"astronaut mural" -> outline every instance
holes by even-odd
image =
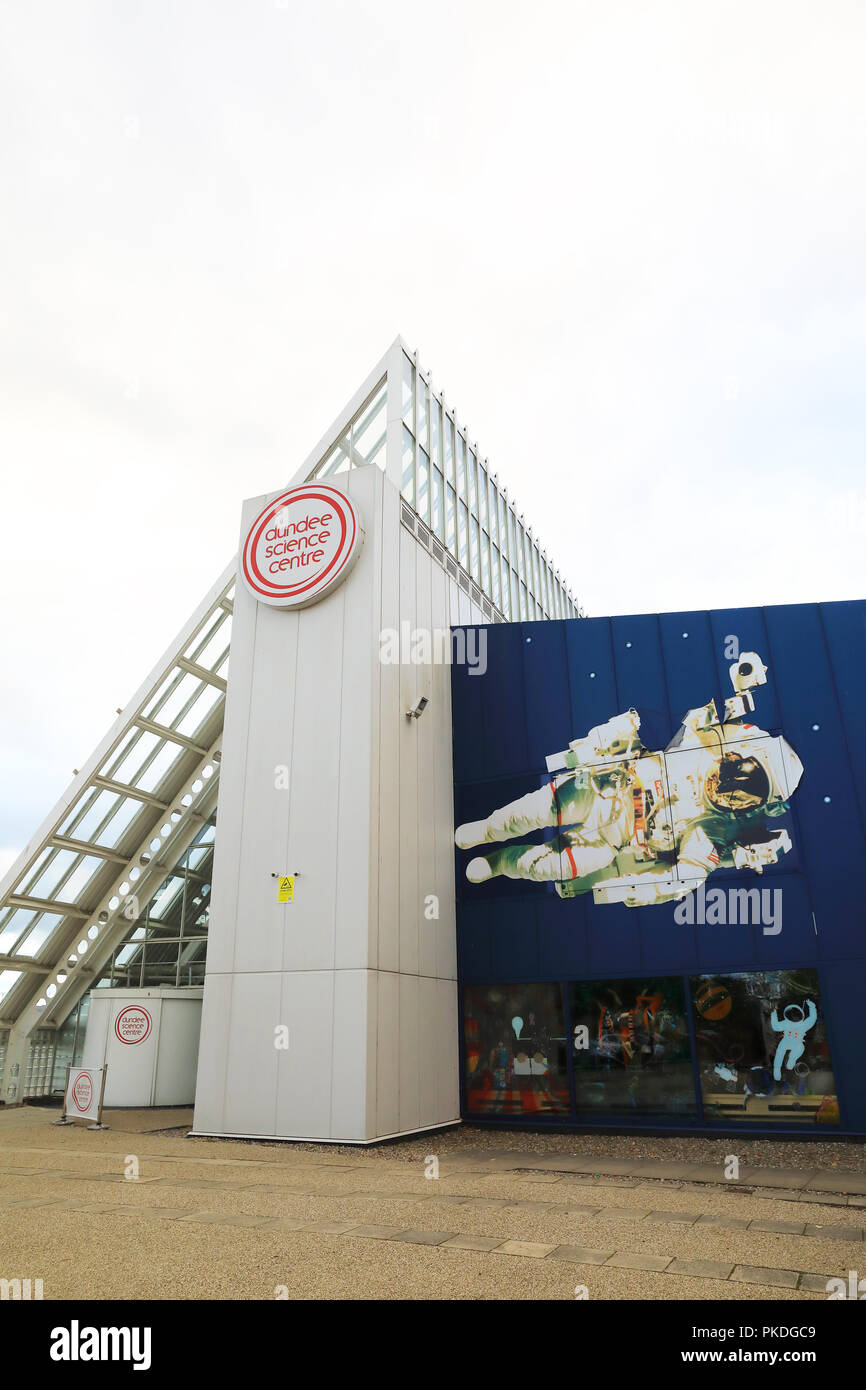
[[[719,867],[748,868],[758,874],[792,848],[788,832],[770,827],[773,819],[785,814],[804,769],[795,751],[783,737],[770,735],[746,718],[754,709],[753,687],[766,684],[766,669],[757,653],[743,653],[729,670],[733,689],[720,720],[715,701],[687,712],[673,741],[662,751],[650,751],[640,742],[640,713],[631,708],[546,759],[550,779],[543,787],[493,811],[486,819],[459,825],[454,836],[459,849],[500,845],[472,858],[465,869],[470,883],[482,883],[498,876],[553,884],[562,898],[592,892],[595,903],[621,903],[633,907],[686,898]],[[531,832],[554,827],[558,834],[542,843],[524,841]]]

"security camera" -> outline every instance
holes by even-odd
[[[417,700],[406,712],[407,719],[418,719],[424,711],[429,702],[428,698],[424,696],[420,696]]]

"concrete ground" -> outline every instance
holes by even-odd
[[[824,1300],[828,1278],[866,1272],[866,1180],[862,1146],[848,1146],[841,1159],[822,1168],[823,1145],[786,1145],[784,1167],[756,1162],[749,1145],[733,1140],[689,1152],[680,1141],[652,1140],[654,1158],[635,1153],[630,1139],[499,1134],[463,1128],[371,1150],[186,1138],[190,1111],[107,1112],[108,1130],[54,1126],[58,1110],[25,1106],[0,1113],[0,1278],[42,1279],[45,1299],[361,1299],[568,1299],[585,1294],[591,1299]],[[724,1179],[725,1156],[742,1149],[739,1181]]]

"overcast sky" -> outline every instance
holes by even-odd
[[[399,331],[430,369],[590,614],[852,598],[863,595],[866,335],[866,7],[858,0],[646,0],[445,2],[297,0],[5,0],[0,13],[0,100],[3,168],[0,455],[3,469],[0,868],[21,847],[235,550],[241,499],[284,483]]]

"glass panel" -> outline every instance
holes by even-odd
[[[509,552],[509,541],[507,523],[507,507],[503,496],[500,493],[498,498],[499,518],[499,544],[503,555],[507,556]]]
[[[487,476],[479,459],[477,463],[478,507],[478,514],[482,529],[486,530],[488,526],[487,489]]]
[[[0,935],[0,953],[7,954],[15,954],[14,948],[24,931],[34,922],[36,915],[35,911],[18,908],[14,908],[7,911]],[[53,918],[55,926],[59,919]]]
[[[478,521],[473,515],[470,520],[471,548],[471,571],[473,579],[478,583],[480,578],[480,539]]]
[[[414,440],[404,425],[402,437],[402,477],[401,494],[414,509],[415,503],[414,454]]]
[[[431,447],[433,463],[437,466],[442,468],[441,435],[441,404],[433,397],[430,403]]]
[[[455,510],[455,494],[453,489],[449,484],[446,488],[446,531],[445,542],[449,550],[456,555],[456,533]]]
[[[149,758],[154,756],[162,741],[154,734],[146,730],[137,734],[130,744],[129,748],[115,764],[109,774],[113,780],[131,785]]]
[[[468,499],[471,512],[477,516],[478,512],[477,479],[475,454],[467,448],[466,464],[467,470],[468,494]]]
[[[468,498],[465,463],[465,441],[458,432],[456,444],[456,488],[459,498],[468,504]]]
[[[414,366],[404,353],[403,358],[402,387],[402,418],[404,424],[414,433]]]
[[[632,1115],[636,1112],[676,1115],[697,1113],[683,982],[680,978],[644,978],[606,982],[580,981],[569,986],[576,1104],[579,1112]]]
[[[527,592],[525,584],[521,580],[520,585],[520,613],[522,621],[528,621],[529,617],[527,602]]]
[[[499,552],[497,546],[491,546],[491,596],[494,604],[501,609],[500,566],[501,561]]]
[[[222,698],[223,693],[217,687],[203,682],[199,693],[190,709],[175,725],[176,731],[187,737],[193,737],[206,720],[215,706]]]
[[[54,935],[63,919],[58,914],[42,914],[17,949],[17,954],[29,957],[34,957],[38,955],[43,947]]]
[[[58,886],[63,878],[71,869],[76,860],[77,856],[73,851],[53,849],[49,847],[42,852],[35,867],[17,890],[19,894],[40,898],[48,898],[57,893]]]
[[[696,976],[690,982],[705,1117],[709,1122],[727,1125],[740,1121],[839,1125],[840,1120],[836,1089],[817,972],[807,969]]]
[[[490,591],[490,545],[489,538],[485,532],[481,532],[481,585],[484,592],[489,595]]]
[[[467,535],[468,519],[468,510],[464,502],[458,501],[458,557],[461,565],[468,570],[469,566],[468,555],[468,539]]]
[[[343,437],[314,472],[312,476],[320,478],[348,471],[350,467],[350,442],[348,437]]]
[[[456,492],[460,498],[460,484],[459,479],[454,479],[453,423],[447,416],[443,414],[443,469],[445,477],[454,483]]]
[[[503,553],[501,556],[501,567],[502,611],[505,617],[510,620],[511,613],[510,590],[510,568],[506,557]]]
[[[97,842],[107,848],[115,848],[118,844],[133,821],[142,811],[142,804],[130,798],[122,798],[116,797],[118,804],[107,824],[100,829],[97,836],[90,836],[91,841]],[[105,793],[106,796],[116,796],[112,793]]]
[[[200,660],[200,653],[214,637],[225,619],[230,621],[230,615],[223,609],[219,608],[210,615],[204,627],[192,640],[183,653],[188,659],[199,661],[199,664],[207,664]]]
[[[0,1001],[2,1001],[9,993],[13,987],[21,977],[21,972],[9,970],[0,971]]]
[[[467,988],[464,997],[464,1056],[467,1108],[470,1113],[484,1115],[516,1115],[534,1119],[570,1113],[564,1019],[560,987],[547,983],[475,987]]]
[[[437,469],[432,470],[432,492],[431,501],[432,505],[431,516],[431,528],[441,541],[444,537],[443,494],[443,480],[441,472]]]
[[[106,791],[96,791],[91,789],[73,807],[60,828],[60,833],[82,839],[94,839],[94,832],[117,806],[121,799],[118,793]]]
[[[173,670],[163,683],[154,698],[145,709],[145,717],[162,724],[171,727],[180,714],[201,690],[201,682],[198,676]]]
[[[154,792],[177,761],[184,756],[186,750],[176,744],[165,743],[147,766],[136,779],[135,785],[143,791]]]
[[[427,387],[419,375],[417,379],[416,406],[416,440],[425,450],[429,450],[428,429]]]
[[[418,448],[417,452],[416,475],[416,485],[417,489],[416,502],[416,509],[418,514],[425,523],[429,524],[428,510],[429,506],[428,488],[429,472],[429,459],[424,449]]]
[[[387,425],[387,407],[386,388],[384,383],[367,407],[362,410],[353,422],[352,431],[352,456],[355,466],[366,466],[372,463],[384,468]]]
[[[201,644],[199,650],[191,654],[189,659],[194,660],[199,665],[209,670],[220,663],[230,644],[232,616],[222,609],[222,621],[219,627],[205,643]]]
[[[511,594],[511,612],[514,621],[519,621],[520,617],[520,604],[519,581],[513,568],[510,572]]]
[[[492,476],[488,480],[488,497],[489,505],[488,509],[489,529],[491,540],[498,545],[499,541],[498,516],[498,501],[496,487],[493,481]]]

